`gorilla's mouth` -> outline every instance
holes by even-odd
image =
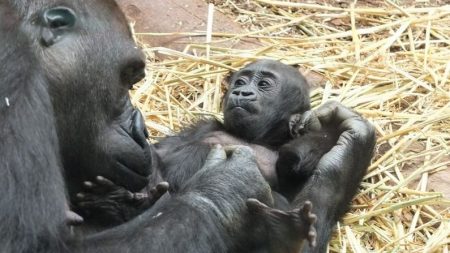
[[[234,101],[228,105],[229,111],[240,113],[238,112],[241,112],[253,114],[257,113],[257,109],[256,106],[253,105],[251,101],[241,101],[237,100],[239,101]]]
[[[123,114],[121,120],[106,130],[100,137],[98,142],[99,146],[95,151],[94,158],[99,162],[96,170],[89,169],[96,172],[92,177],[99,175],[103,176],[122,186],[135,190],[140,187],[144,187],[148,181],[147,177],[151,174],[151,148],[147,140],[148,133],[146,130],[144,119],[139,110],[131,107]]]

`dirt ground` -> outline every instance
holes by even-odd
[[[208,9],[206,1],[202,0],[167,0],[163,1],[141,0],[117,0],[130,20],[135,23],[134,29],[138,34],[139,40],[147,44],[152,47],[166,47],[182,51],[186,44],[195,41],[200,42],[205,41],[205,37],[200,37],[181,35],[166,35],[162,36],[146,35],[141,33],[172,33],[205,31]],[[450,199],[450,167],[444,170],[430,175],[428,186],[428,190],[438,192],[442,192],[446,198]],[[243,33],[246,30],[231,18],[217,11],[214,14],[213,32]],[[395,2],[403,6],[438,6],[446,4],[450,4],[450,0],[403,0]],[[331,5],[345,7],[349,5],[354,0],[340,0],[336,1],[324,0],[317,0],[315,1],[304,1],[311,3],[324,3]],[[313,87],[319,86],[324,83],[323,77],[308,73],[305,76]],[[375,0],[363,0],[358,2],[358,6],[379,7],[383,1]],[[228,47],[251,48],[257,41],[247,41],[241,44],[225,45]],[[411,164],[407,169],[412,171],[419,165]],[[212,1],[220,4],[221,0]]]

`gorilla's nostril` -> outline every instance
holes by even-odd
[[[128,63],[122,71],[121,74],[122,81],[131,88],[132,88],[133,85],[141,80],[145,77],[145,63],[143,60],[139,59]]]
[[[242,96],[246,96],[244,97],[250,96],[255,94],[252,92],[247,92],[243,91],[242,93],[241,91]]]

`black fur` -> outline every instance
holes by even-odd
[[[82,182],[97,175],[104,175],[121,185],[138,190],[147,184],[151,160],[149,148],[144,136],[145,126],[138,111],[132,107],[128,92],[133,83],[143,77],[144,57],[135,44],[124,16],[115,2],[111,0],[80,1],[62,0],[20,0],[11,2],[21,21],[24,32],[30,40],[31,46],[48,84],[48,89],[54,109],[59,144],[69,195],[73,199],[76,193],[81,190]]]
[[[270,204],[270,189],[259,173],[249,150],[235,153],[228,159],[214,157],[173,196],[164,197],[154,208],[132,222],[87,238],[73,236],[68,230],[66,213],[68,200],[65,195],[64,175],[69,187],[69,193],[78,187],[81,179],[100,172],[113,176],[119,174],[124,186],[137,187],[148,179],[133,174],[126,178],[128,167],[119,173],[102,154],[118,154],[112,160],[124,158],[133,170],[133,162],[137,162],[147,169],[148,156],[152,155],[146,142],[142,116],[130,107],[127,91],[131,82],[137,81],[134,72],[141,68],[140,57],[135,48],[122,16],[114,2],[102,1],[15,1],[0,3],[0,59],[3,65],[0,69],[0,135],[2,142],[0,149],[0,165],[3,197],[0,202],[0,252],[23,252],[44,253],[79,252],[165,252],[226,252],[240,249],[239,242],[246,218],[246,198],[257,198]],[[49,24],[55,19],[63,19],[54,24]],[[186,240],[167,240],[172,237]],[[162,211],[161,218],[155,217]],[[253,187],[246,187],[252,181]]]
[[[321,170],[327,170],[336,164],[349,162],[355,158],[350,155],[341,156],[333,152],[332,148],[339,144],[338,139],[345,138],[346,131],[360,133],[373,131],[372,127],[357,114],[336,103],[321,107],[320,111],[328,111],[325,116],[309,111],[309,89],[305,80],[296,69],[275,61],[263,60],[251,64],[234,74],[230,80],[230,87],[224,98],[224,125],[215,120],[202,121],[175,136],[165,138],[154,146],[161,163],[159,169],[162,179],[169,183],[170,191],[177,193],[184,185],[202,166],[210,149],[212,144],[231,145],[247,145],[255,150],[257,162],[260,170],[270,184],[273,190],[277,190],[283,195],[274,194],[275,207],[286,209],[299,208],[306,200],[311,200],[315,210],[321,214],[326,211],[327,215],[319,215],[317,225],[319,244],[313,251],[320,252],[326,247],[332,227],[343,214],[347,208],[349,201],[354,195],[364,172],[368,164],[360,165],[342,166],[342,173],[347,175],[340,181],[335,179],[333,175],[319,175]],[[121,223],[135,216],[122,215],[130,209],[130,204],[114,202],[115,211],[110,213],[111,207],[104,206],[106,198],[111,200],[112,196],[107,191],[100,196],[87,192],[87,198],[81,200],[83,206],[92,212],[98,212],[109,218],[109,224]],[[363,149],[360,160],[370,161],[374,141],[373,134],[363,135],[367,143],[357,145]],[[338,196],[317,193],[316,188],[332,189]],[[346,125],[354,118],[364,123],[356,129]],[[349,149],[356,145],[357,134],[351,138],[344,146]],[[273,234],[281,231],[287,226],[272,226]],[[319,196],[306,197],[310,186]],[[345,116],[336,114],[330,109],[349,111]],[[323,181],[316,186],[310,184],[318,177]],[[339,185],[344,185],[345,192],[333,189]],[[282,195],[290,200],[290,204],[283,199]],[[300,119],[293,120],[294,115],[299,115]],[[325,161],[329,163],[323,169]],[[149,206],[143,205],[143,210]],[[121,192],[128,192],[125,188]]]
[[[0,61],[2,65],[0,69],[0,141],[0,184],[2,195],[0,199],[0,251],[17,253],[26,252],[64,252],[63,237],[68,234],[68,229],[65,224],[65,195],[53,109],[48,91],[48,87],[38,63],[31,50],[31,43],[20,28],[20,20],[10,5],[4,2],[0,2],[0,16],[2,20],[0,24]]]

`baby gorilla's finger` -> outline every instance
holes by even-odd
[[[95,186],[95,184],[90,181],[84,181],[83,184],[84,188],[89,189],[93,189]]]
[[[84,181],[83,184],[83,192],[88,193],[94,193],[98,192],[98,185],[94,183],[91,181]]]
[[[66,210],[66,220],[67,224],[72,226],[77,225],[83,224],[84,220],[81,216],[70,210]]]
[[[109,188],[113,188],[117,185],[115,184],[111,181],[112,180],[107,179],[102,176],[97,176],[96,178],[96,182],[101,186]]]
[[[316,231],[314,226],[316,222],[317,218],[317,216],[313,213],[312,212],[312,202],[308,200],[307,200],[299,210],[301,214],[300,214],[304,222],[304,225],[307,233],[305,237],[308,241],[310,247],[315,247],[316,245],[316,235],[317,237]]]
[[[98,184],[91,181],[85,181],[84,183],[83,181],[84,192],[92,194],[102,194],[106,192],[109,192],[111,187],[110,186],[106,186],[102,184]],[[103,183],[107,183],[101,180],[99,180]],[[97,178],[96,177],[96,182],[99,182]]]

